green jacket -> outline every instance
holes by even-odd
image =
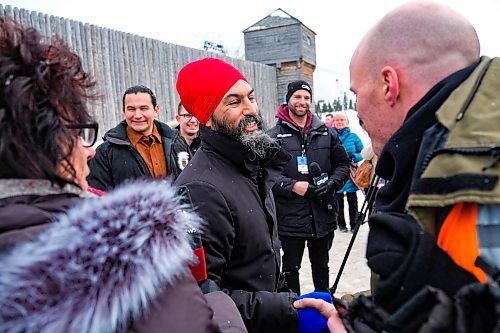
[[[442,216],[443,208],[452,206],[460,202],[475,202],[481,204],[500,204],[500,161],[500,88],[500,59],[482,57],[480,63],[474,71],[450,96],[436,113],[438,123],[426,131],[421,146],[407,205],[407,209],[423,228],[434,235],[438,235]]]

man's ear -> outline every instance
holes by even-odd
[[[160,109],[159,105],[156,105],[155,109],[154,107],[155,113],[155,117],[158,116]]]
[[[399,96],[399,80],[398,75],[396,71],[393,67],[389,66],[385,66],[380,72],[382,81],[383,97],[385,101],[389,103],[390,106],[394,106]]]

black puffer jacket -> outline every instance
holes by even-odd
[[[175,184],[187,188],[192,202],[200,215],[207,223],[202,238],[207,264],[208,278],[229,294],[238,307],[249,332],[294,332],[297,324],[297,313],[292,304],[294,294],[283,292],[277,293],[280,265],[280,247],[277,233],[274,201],[271,189],[289,157],[287,153],[280,148],[273,157],[265,161],[259,161],[239,143],[204,126],[200,126],[202,145],[188,165],[176,180]]]
[[[191,213],[179,213],[175,190],[165,182],[143,182],[118,189],[102,198],[81,200],[82,191],[70,186],[61,189],[52,187],[47,180],[0,180],[0,284],[0,332],[151,332],[164,332],[167,326],[169,332],[219,332],[211,309],[187,267],[192,257],[192,250],[185,236],[185,228],[198,227],[199,219]]]
[[[323,237],[336,229],[336,207],[328,208],[326,204],[300,196],[292,191],[293,185],[298,181],[306,181],[312,184],[313,182],[311,174],[303,174],[298,171],[297,156],[302,156],[302,146],[304,146],[308,164],[315,162],[319,164],[321,171],[328,174],[329,178],[335,181],[337,190],[341,188],[349,176],[349,159],[346,152],[336,134],[315,116],[312,117],[310,135],[304,136],[298,127],[279,118],[276,125],[268,131],[271,136],[279,139],[283,148],[293,156],[287,164],[276,185],[273,189],[276,199],[279,232],[281,236],[306,237]]]
[[[90,174],[87,178],[89,185],[100,190],[109,191],[126,180],[130,179],[145,178],[151,177],[151,174],[144,160],[129,140],[126,133],[127,122],[123,121],[115,127],[106,132],[103,143],[97,147],[95,157],[89,162],[90,170]],[[173,138],[176,132],[167,125],[156,120],[154,122],[162,139],[163,148],[166,158],[168,175],[174,175],[180,173],[177,169],[176,157],[172,150]]]

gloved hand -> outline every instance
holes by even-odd
[[[320,186],[315,190],[315,193],[318,198],[326,201],[330,199],[333,195],[336,190],[335,182],[333,179],[329,179],[329,180]]]
[[[315,192],[317,188],[313,184],[309,184],[306,192],[303,196],[309,199],[314,199],[316,198],[316,194]]]
[[[298,333],[328,333],[330,332],[327,325],[327,318],[320,314],[319,311],[313,308],[306,308],[304,309],[299,309],[298,312],[299,319],[298,326]],[[313,292],[311,293],[305,294],[298,297],[298,299],[309,298],[323,299],[323,300],[331,304],[332,300],[330,294],[326,292]]]
[[[348,156],[349,160],[353,161],[353,160],[355,156],[353,153],[348,153]]]

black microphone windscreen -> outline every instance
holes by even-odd
[[[310,174],[311,172],[312,177],[317,177],[321,176],[321,169],[318,163],[316,162],[312,162],[309,166]]]

